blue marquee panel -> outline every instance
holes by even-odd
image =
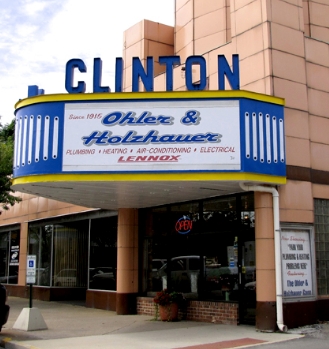
[[[240,99],[241,141],[241,153],[243,168],[241,169],[245,172],[259,173],[286,176],[285,142],[283,106],[263,102]]]
[[[37,174],[61,173],[64,120],[64,103],[44,103],[25,107],[16,112],[15,141],[14,164],[13,163],[14,173],[14,177]]]

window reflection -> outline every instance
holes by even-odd
[[[36,263],[36,281],[35,285],[42,286],[71,287],[87,287],[87,275],[86,271],[88,262],[88,234],[89,220],[81,220],[83,221],[66,222],[62,224],[42,224],[29,226],[29,245],[28,254],[37,256]]]
[[[0,233],[0,282],[7,284],[18,284],[19,253],[20,245],[20,232],[17,228],[6,232]]]
[[[117,216],[110,217],[91,220],[90,241],[90,255],[89,278],[89,289],[111,290],[115,291],[116,289],[117,252]]]
[[[150,226],[145,229],[144,255],[145,271],[147,282],[144,284],[147,292],[152,293],[167,287],[176,291],[184,293],[187,298],[196,298],[220,300],[238,300],[238,290],[251,283],[255,287],[255,268],[254,203],[252,194],[245,194],[226,197],[222,197],[152,209],[148,211]],[[240,285],[238,276],[239,268],[242,273]],[[181,221],[186,221],[185,225]]]
[[[62,224],[57,224],[53,226],[54,251],[53,262],[53,285],[63,287],[87,287],[87,275],[86,271],[88,263],[88,231],[89,225],[87,220],[82,220],[84,221],[70,222]]]

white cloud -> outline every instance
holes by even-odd
[[[23,7],[25,13],[29,16],[33,16],[44,10],[45,7],[51,2],[50,0],[46,2],[41,0],[40,1],[30,0],[26,0]]]
[[[103,61],[103,84],[112,86],[115,57],[122,57],[123,37],[123,32],[130,27],[143,19],[147,19],[170,25],[174,25],[174,0],[72,0],[18,0],[12,1],[0,0],[0,7],[2,15],[0,27],[0,112],[2,123],[10,122],[13,117],[14,105],[19,99],[27,96],[28,85],[37,85],[48,93],[65,93],[65,65],[70,58],[79,58],[84,60],[88,70],[86,79],[88,88],[88,83],[92,78],[93,58],[100,57]]]
[[[18,35],[20,37],[24,37],[29,36],[35,32],[35,31],[39,28],[35,25],[21,24],[23,25],[18,25],[16,28],[16,35]]]

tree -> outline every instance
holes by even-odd
[[[12,206],[17,202],[20,202],[22,198],[12,195],[14,192],[11,188],[11,183],[13,171],[13,164],[14,144],[15,126],[15,122],[13,119],[11,123],[4,126],[0,123],[0,204],[4,210],[9,210],[9,205]]]

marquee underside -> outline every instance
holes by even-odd
[[[14,190],[74,204],[87,207],[114,210],[121,208],[139,208],[156,206],[178,202],[202,199],[241,192],[243,191],[238,183],[262,184],[284,184],[285,179],[273,178],[272,183],[269,179],[265,182],[261,180],[251,179],[244,175],[239,179],[232,173],[232,180],[207,180],[199,179],[189,180],[187,176],[181,180],[132,180],[134,176],[130,176],[131,180],[100,180],[87,180],[84,178],[77,180],[78,176],[73,176],[72,180],[59,180],[53,179],[48,181],[47,178],[27,177],[14,180],[13,185]]]

